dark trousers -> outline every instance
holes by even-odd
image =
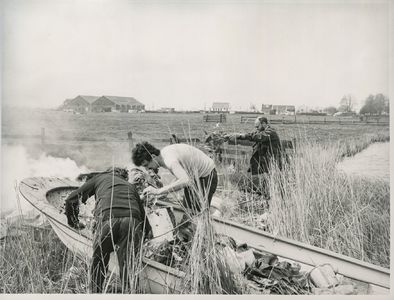
[[[120,217],[106,220],[97,225],[94,235],[93,250],[93,256],[91,268],[91,293],[102,293],[103,285],[108,268],[109,259],[112,252],[116,251],[118,259],[120,277],[122,281],[122,291],[126,291],[130,289],[128,269],[129,271],[133,265],[135,256],[137,258],[142,237],[142,228],[138,219],[130,217]]]
[[[270,197],[269,193],[269,189],[267,180],[266,176],[258,177],[259,174],[268,174],[273,164],[277,163],[279,170],[282,170],[283,165],[282,164],[282,157],[279,150],[274,151],[275,156],[271,156],[269,153],[264,156],[259,156],[258,152],[254,153],[250,160],[250,169],[252,176],[252,187],[254,191],[257,191],[264,195],[267,199]],[[283,198],[283,188],[283,183],[279,180],[279,189]]]
[[[208,204],[207,208],[209,208],[213,195],[215,192],[218,184],[218,180],[217,173],[216,169],[213,169],[209,176],[199,178],[199,182],[197,182],[192,186],[188,186],[184,188],[184,194],[183,205],[187,208],[192,210],[192,212],[200,212],[202,208],[202,201],[208,200]]]
[[[269,173],[272,164],[275,163],[279,166],[279,170],[282,170],[282,158],[281,151],[277,149],[273,150],[273,154],[269,153],[263,154],[265,155],[260,156],[258,152],[253,153],[253,154],[250,160],[250,169],[249,169],[252,175],[256,175],[260,174]]]

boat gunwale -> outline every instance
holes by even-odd
[[[307,249],[311,251],[318,252],[328,255],[336,257],[338,259],[346,260],[352,263],[361,265],[365,267],[373,268],[385,273],[390,274],[390,270],[386,268],[356,259],[345,255],[339,254],[329,250],[310,245],[290,239],[285,237],[273,235],[273,234],[265,232],[247,225],[238,223],[234,221],[224,219],[216,216],[211,216],[216,222],[227,225],[233,227],[241,228],[242,230],[246,230],[266,237],[272,239],[273,242],[277,241],[281,241],[294,246],[298,248],[302,248]],[[167,205],[169,203],[158,199],[157,204],[162,205]],[[179,205],[174,204],[173,207],[177,210],[182,210]],[[257,246],[253,246],[254,248],[263,250],[268,251]],[[286,257],[291,258],[292,257]]]

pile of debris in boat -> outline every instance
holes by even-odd
[[[274,254],[266,253],[253,249],[246,244],[235,240],[231,237],[217,233],[215,244],[218,252],[222,254],[233,274],[242,274],[248,281],[248,286],[257,292],[265,294],[291,295],[310,294],[357,294],[357,287],[344,279],[341,275],[335,273],[333,267],[328,264],[318,266],[309,272],[301,271],[301,266],[297,262],[292,263],[282,260]],[[194,223],[181,221],[182,226],[177,226],[171,206],[166,208],[154,208],[148,215],[150,224],[161,224],[152,228],[154,239],[147,242],[144,246],[146,257],[170,267],[184,271],[185,265],[189,252],[194,230]],[[138,192],[150,185],[157,187],[163,187],[160,176],[151,172],[147,173],[139,168],[133,168],[130,173],[130,181],[136,185]]]
[[[308,272],[301,270],[301,265],[295,262],[291,263],[273,254],[257,250],[240,241],[220,233],[215,233],[215,247],[219,254],[225,259],[230,270],[233,274],[242,275],[248,280],[248,288],[261,294],[275,294],[279,295],[340,294],[344,295],[357,294],[357,288],[350,282],[345,281],[342,275],[336,274],[333,267],[329,264],[320,265]],[[165,208],[157,208],[148,215],[149,221],[156,224],[160,221],[160,226],[153,226],[153,237],[158,237],[150,240],[144,244],[145,257],[156,261],[170,267],[186,272],[185,268],[193,237],[195,225],[191,222],[187,222],[182,227],[177,227],[170,207]]]
[[[215,233],[215,248],[225,261],[231,272],[247,279],[249,289],[257,294],[298,295],[330,295],[334,294],[344,295],[357,294],[357,286],[334,271],[333,267],[329,264],[317,266],[309,272],[301,270],[301,265],[296,262],[291,263],[273,254],[261,251],[233,238],[220,233]],[[186,272],[186,264],[191,248],[195,225],[191,222],[180,221],[181,226],[176,223],[172,206],[166,207],[152,207],[147,211],[148,219],[152,226],[153,237],[144,243],[144,256],[162,264]],[[130,173],[130,182],[134,183],[139,193],[142,193],[143,189],[150,185],[157,187],[163,186],[160,176],[152,172],[148,173],[138,168],[133,168]],[[91,217],[91,209],[81,209],[81,216],[85,221]]]

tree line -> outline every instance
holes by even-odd
[[[358,114],[365,115],[374,115],[389,114],[389,98],[382,94],[378,94],[374,95],[370,94],[363,102],[364,104],[360,110]],[[338,112],[345,113],[355,113],[354,108],[357,103],[355,96],[348,94],[349,95],[344,95],[339,104],[338,108],[331,106],[324,109],[325,113],[332,115]]]

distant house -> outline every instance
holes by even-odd
[[[92,103],[92,111],[95,112],[137,112],[145,110],[145,105],[132,97],[105,96],[102,96]]]
[[[286,115],[295,115],[295,106],[293,105],[267,105],[263,104],[262,107],[262,113],[267,114]]]
[[[72,99],[66,99],[63,104],[63,108],[65,111],[82,112],[87,112],[91,111],[91,104],[99,98],[99,96],[78,95],[78,96]]]
[[[226,102],[213,102],[212,106],[211,111],[216,112],[229,112],[230,108],[230,104]]]
[[[262,107],[261,112],[264,114],[270,114],[270,112],[272,109],[272,105],[267,105],[263,104]]]
[[[276,110],[276,114],[279,115],[294,115],[295,113],[295,106],[291,105],[273,105],[273,110]]]

